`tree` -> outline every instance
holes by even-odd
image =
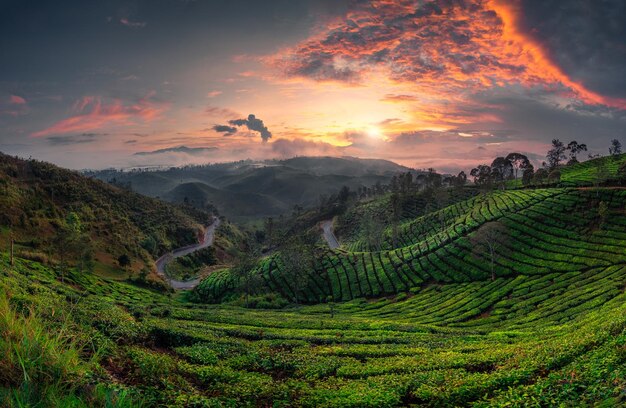
[[[498,221],[493,221],[483,224],[470,238],[475,256],[487,256],[490,261],[491,279],[493,282],[496,278],[495,271],[495,264],[499,255],[498,253],[500,249],[508,240],[508,232],[505,226]]]
[[[622,152],[621,147],[621,143],[618,139],[614,139],[611,141],[611,145],[609,148],[609,154],[613,156],[616,156],[621,154]]]
[[[370,215],[370,216],[365,217],[361,225],[361,231],[367,245],[370,250],[375,251],[380,251],[382,246],[382,240],[385,229],[385,225],[379,220],[375,217]]]
[[[470,176],[474,177],[474,183],[479,186],[488,186],[492,183],[491,176],[491,167],[485,164],[477,166],[479,167],[473,168],[470,172]]]
[[[567,150],[569,151],[569,160],[567,164],[569,165],[573,164],[578,163],[577,155],[581,152],[586,151],[587,151],[587,147],[586,144],[579,144],[575,141],[571,141],[567,146]]]
[[[512,163],[507,159],[503,157],[498,157],[491,163],[491,177],[492,181],[499,184],[504,188],[505,181],[512,179],[514,175],[514,171]]]
[[[561,172],[557,169],[555,169],[550,172],[548,176],[548,182],[551,184],[558,184],[560,181],[561,176]]]
[[[566,159],[565,153],[566,149],[565,145],[558,139],[552,139],[552,148],[547,152],[547,156],[549,170],[552,170],[556,168],[560,165],[562,161]]]
[[[249,296],[255,291],[253,290],[262,283],[262,279],[256,268],[258,260],[258,252],[248,244],[246,250],[242,251],[236,250],[232,251],[233,258],[235,261],[230,270],[233,276],[236,277],[238,284],[238,289],[245,294],[244,295],[245,307],[247,308],[249,304]]]
[[[506,156],[506,160],[510,162],[513,168],[514,172],[514,178],[517,179],[518,177],[518,171],[523,171],[529,167],[533,167],[532,166],[528,158],[528,157],[520,153],[514,152]]]
[[[460,171],[462,172],[459,172],[454,182],[455,186],[458,187],[464,187],[467,181],[467,176],[465,172],[464,171]]]
[[[533,184],[538,185],[543,184],[543,183],[548,177],[548,171],[544,168],[540,168],[534,173],[533,180]]]
[[[314,244],[317,239],[317,235],[314,236],[308,232],[291,239],[285,244],[281,253],[281,257],[283,264],[285,277],[292,292],[294,302],[298,305],[300,298],[300,294],[309,284],[310,278],[310,274],[314,269],[316,256]]]
[[[534,167],[530,163],[524,170],[522,174],[522,185],[526,186],[530,184],[532,182],[534,174]]]
[[[126,254],[123,254],[119,256],[117,260],[120,267],[124,268],[131,265],[131,261],[130,257]]]

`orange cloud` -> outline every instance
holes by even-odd
[[[287,77],[306,78],[321,82],[333,82],[350,86],[369,83],[381,73],[397,83],[406,84],[411,93],[442,103],[453,98],[458,102],[467,102],[472,94],[486,89],[517,85],[527,88],[540,87],[556,95],[562,95],[590,104],[626,109],[626,100],[606,97],[588,89],[582,84],[571,79],[550,57],[540,44],[519,29],[518,18],[520,8],[518,0],[477,0],[462,2],[427,2],[417,6],[414,0],[374,0],[357,4],[343,19],[330,24],[316,35],[295,46],[265,59],[268,64],[278,69]],[[411,102],[419,97],[408,95],[389,95],[382,100],[389,102]]]
[[[103,102],[101,97],[93,96],[87,96],[77,101],[74,105],[73,109],[75,115],[57,122],[51,126],[47,128],[32,134],[33,137],[39,137],[77,132],[86,132],[100,129],[106,126],[117,125],[129,125],[134,123],[138,120],[145,122],[149,122],[160,117],[166,109],[166,104],[154,102],[149,99],[152,95],[148,97],[141,99],[137,102],[132,104],[125,104],[119,100],[114,100],[109,103]]]

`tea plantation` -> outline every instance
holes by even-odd
[[[0,403],[4,406],[43,406],[296,407],[495,406],[620,406],[626,403],[626,190],[611,187],[514,190],[474,194],[445,208],[401,222],[396,231],[386,228],[380,251],[372,251],[359,235],[337,250],[319,248],[315,266],[302,289],[296,289],[284,268],[280,250],[264,258],[256,270],[261,279],[247,308],[243,307],[236,277],[227,269],[211,273],[193,292],[170,294],[75,271],[62,276],[40,263],[17,258],[12,266],[7,255],[0,257],[0,380]],[[497,220],[507,233],[493,258],[476,250],[474,238],[485,224]],[[299,305],[284,300],[296,298],[305,301]],[[489,267],[494,259],[494,278]]]
[[[416,292],[393,297],[269,310],[250,310],[228,305],[196,305],[123,283],[83,275],[69,277],[62,284],[50,270],[32,261],[19,261],[12,269],[4,257],[1,263],[3,289],[7,294],[2,303],[0,347],[6,357],[0,364],[0,397],[6,405],[25,406],[42,398],[50,406],[170,406],[187,407],[226,406],[387,407],[404,405],[431,406],[587,406],[600,403],[612,407],[626,402],[626,298],[624,294],[626,267],[622,262],[575,271],[501,277],[497,280],[429,285]],[[13,322],[16,314],[28,316],[22,327]]]

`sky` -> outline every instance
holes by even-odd
[[[587,144],[590,153],[607,154],[611,138],[626,144],[626,8],[624,0],[371,0],[106,0],[65,0],[61,2],[38,0],[0,0],[0,152],[45,160],[75,169],[92,168],[176,165],[249,159],[265,159],[309,155],[353,156],[388,159],[414,168],[434,168],[445,173],[465,170],[513,151],[523,152],[540,164],[553,138]]]

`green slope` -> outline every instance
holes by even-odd
[[[585,272],[591,269],[603,269],[626,261],[626,253],[622,250],[626,243],[624,204],[626,200],[626,191],[618,189],[605,189],[598,191],[571,189],[539,189],[535,190],[498,191],[462,202],[401,225],[396,247],[387,231],[384,250],[380,252],[354,252],[343,249],[320,252],[315,270],[310,272],[310,283],[298,295],[311,303],[330,297],[345,301],[361,297],[372,297],[420,289],[432,283],[455,283],[481,281],[489,279],[489,261],[486,256],[473,253],[469,238],[485,222],[499,220],[508,228],[509,240],[501,249],[495,270],[497,276],[506,277],[545,275],[556,273]],[[268,288],[290,299],[295,296],[278,253],[264,260],[258,269]],[[208,299],[219,299],[229,294],[234,284],[228,270],[208,277],[198,289]],[[601,226],[598,210],[600,199],[608,204],[610,221]],[[441,213],[445,214],[443,224],[440,217]],[[351,247],[363,247],[354,243]]]
[[[616,184],[620,182],[620,177],[617,170],[626,162],[626,154],[622,154],[615,156],[609,156],[588,160],[584,162],[569,166],[564,167],[561,171],[561,184],[565,186],[590,186],[598,183],[603,184],[609,183]],[[599,170],[603,168],[606,170]]]
[[[82,275],[69,275],[65,284],[58,281],[53,272],[36,263],[18,260],[14,268],[9,267],[6,257],[0,257],[0,287],[9,290],[10,313],[18,317],[37,310],[37,321],[31,321],[45,339],[61,330],[76,340],[23,356],[24,368],[1,361],[0,401],[6,406],[20,406],[17,401],[52,405],[69,401],[75,406],[236,406],[295,406],[299,407],[490,406],[618,406],[625,402],[623,391],[626,381],[626,308],[624,264],[578,272],[499,278],[495,281],[430,285],[412,294],[370,301],[360,300],[335,305],[333,318],[327,304],[280,310],[249,310],[227,305],[194,305],[125,284]],[[57,352],[79,359],[64,370],[57,370]],[[3,333],[14,333],[20,326],[3,318]],[[1,337],[0,348],[15,356],[7,337]],[[34,388],[31,379],[39,378]]]
[[[58,249],[51,245],[70,212],[77,214],[96,252],[96,258],[103,271],[117,265],[117,258],[124,253],[131,258],[131,266],[135,271],[152,264],[152,259],[167,250],[195,242],[202,225],[208,222],[210,215],[206,212],[180,208],[166,203],[117,188],[103,182],[85,177],[77,173],[45,163],[32,160],[23,160],[0,154],[0,204],[1,248],[7,247],[10,230],[18,241],[18,251],[29,254],[36,258],[56,257]],[[142,244],[149,238],[154,241],[154,248],[150,254]]]

